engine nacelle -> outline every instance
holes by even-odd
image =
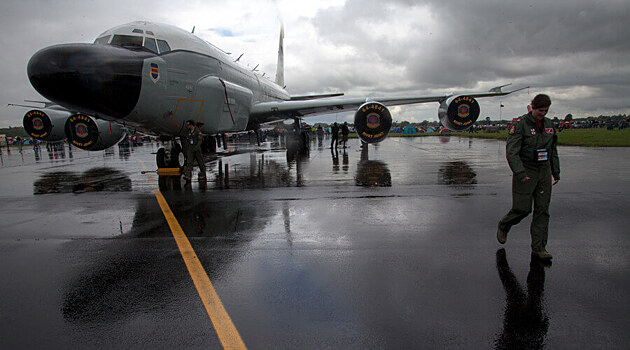
[[[478,102],[473,97],[465,96],[451,96],[440,104],[438,111],[439,118],[442,125],[450,130],[457,131],[465,130],[472,126],[479,116],[480,112],[480,108]]]
[[[375,143],[384,140],[387,136],[392,125],[392,120],[391,115],[387,107],[380,103],[376,102],[367,102],[359,107],[354,118],[354,124],[358,137],[366,143]]]
[[[65,138],[64,127],[66,120],[70,117],[71,113],[66,111],[51,109],[33,109],[26,113],[23,119],[23,125],[26,132],[35,139],[46,141],[59,141]]]
[[[103,150],[112,146],[119,142],[126,134],[124,128],[118,124],[103,120],[93,118],[83,114],[79,113],[71,116],[67,119],[65,126],[65,132],[69,143],[84,150],[93,151]]]

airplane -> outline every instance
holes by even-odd
[[[97,37],[94,42],[53,45],[40,50],[31,57],[27,66],[28,77],[35,90],[52,102],[44,102],[44,107],[28,111],[23,118],[24,128],[33,138],[48,141],[68,140],[70,144],[85,150],[102,150],[117,144],[129,129],[160,136],[167,143],[157,151],[156,159],[157,167],[184,167],[186,159],[179,140],[185,135],[185,120],[203,123],[204,142],[216,145],[213,135],[255,129],[268,123],[351,109],[355,110],[354,125],[359,138],[366,143],[380,142],[388,136],[392,121],[388,106],[433,102],[439,102],[438,116],[442,125],[451,130],[465,130],[472,126],[479,116],[480,108],[476,98],[503,96],[523,89],[502,92],[503,85],[481,93],[426,96],[352,98],[339,93],[298,96],[292,96],[285,90],[284,73],[284,27],[280,31],[276,76],[274,82],[256,71],[245,67],[227,53],[189,32],[174,26],[143,21],[136,21],[109,29]]]

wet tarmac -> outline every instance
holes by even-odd
[[[247,347],[252,348],[398,349],[403,348],[513,349],[518,348],[630,348],[630,234],[630,148],[559,147],[562,180],[554,188],[548,249],[555,257],[551,267],[531,260],[529,249],[529,218],[513,228],[504,247],[496,242],[496,223],[511,207],[511,176],[505,160],[505,142],[454,137],[390,138],[363,151],[355,139],[337,153],[314,143],[308,155],[289,154],[271,142],[258,147],[235,143],[208,164],[208,182],[185,186],[178,178],[158,177],[155,170],[156,143],[92,153],[60,147],[53,150],[1,149],[0,177],[0,348],[222,348],[152,190],[159,187],[189,240]]]

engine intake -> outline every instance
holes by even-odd
[[[71,116],[67,119],[65,126],[65,131],[68,141],[73,145],[84,150],[93,151],[98,151],[103,150],[112,146],[119,142],[126,134],[122,126],[111,122],[93,118],[83,114],[79,113]]]
[[[473,97],[467,96],[451,96],[440,104],[438,114],[441,124],[450,130],[457,131],[461,131],[470,128],[479,117],[480,109],[478,102]]]
[[[26,132],[33,138],[44,141],[59,141],[65,138],[64,130],[63,126],[70,115],[70,112],[51,109],[45,109],[43,110],[35,109],[27,112],[23,119],[23,125]]]
[[[390,130],[392,123],[391,115],[387,107],[380,103],[376,102],[367,102],[359,107],[354,117],[354,124],[358,137],[366,143],[375,143],[384,140],[387,136]]]

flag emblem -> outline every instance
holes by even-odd
[[[150,66],[150,75],[153,82],[156,84],[160,77],[158,65],[155,63],[151,63]]]

